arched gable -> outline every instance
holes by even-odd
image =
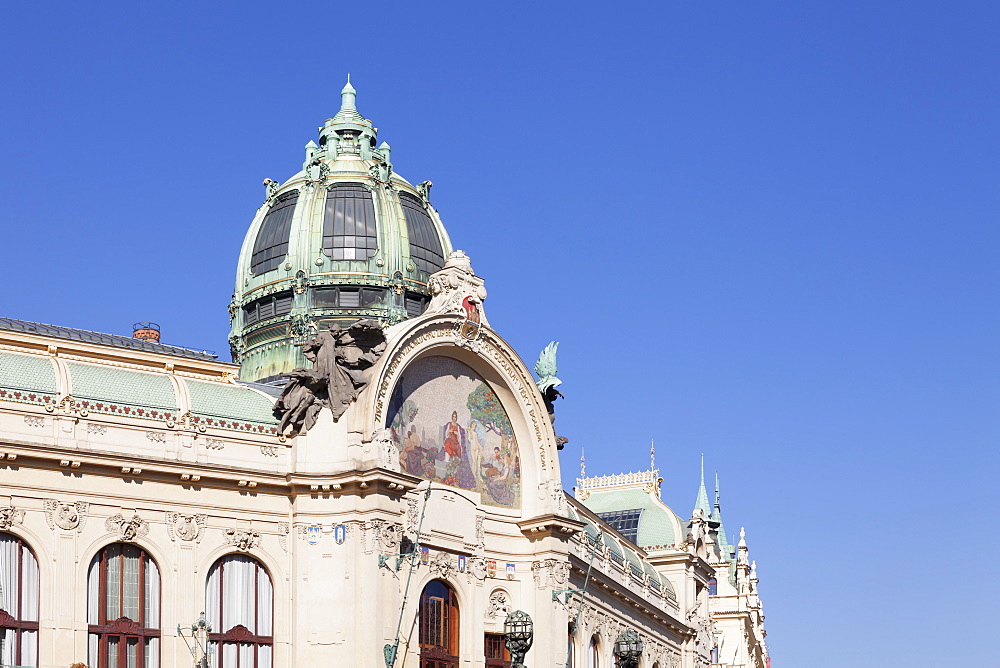
[[[474,391],[478,388],[473,379],[481,380],[492,393],[510,425],[512,441],[516,443],[520,463],[519,476],[522,515],[527,516],[560,512],[564,504],[554,433],[541,397],[530,373],[517,355],[500,336],[484,327],[475,340],[466,339],[461,332],[462,318],[450,315],[440,315],[406,321],[386,331],[389,339],[387,349],[371,373],[371,383],[359,400],[358,422],[354,426],[368,441],[387,430],[390,439],[394,410],[400,410],[397,387],[406,395],[408,370],[416,370],[430,378],[431,374],[420,370],[437,364],[442,374],[447,375],[447,367],[471,370],[463,382]],[[467,394],[465,409],[459,413],[468,420],[463,426],[466,430],[473,417]],[[500,508],[514,506],[489,502],[484,494],[483,504]],[[406,436],[405,429],[399,436],[403,450]],[[453,388],[456,397],[465,389]]]

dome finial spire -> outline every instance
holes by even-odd
[[[350,78],[350,73],[347,76],[347,82],[341,92],[342,99],[341,112],[348,111],[352,111],[356,112],[356,89],[351,85]]]

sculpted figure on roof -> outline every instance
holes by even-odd
[[[378,320],[364,319],[356,322],[346,329],[334,324],[303,345],[303,354],[314,364],[311,369],[299,368],[283,375],[289,379],[274,407],[274,416],[280,419],[279,433],[293,435],[307,431],[314,425],[323,407],[330,408],[335,422],[341,417],[367,383],[363,373],[378,360],[386,348],[386,338]]]

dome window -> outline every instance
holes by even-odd
[[[322,287],[312,290],[312,305],[317,308],[368,308],[384,302],[388,293],[385,288],[372,288],[368,287],[362,288],[340,287]]]
[[[274,317],[290,314],[293,303],[293,297],[290,291],[280,293],[266,296],[253,301],[243,307],[244,315],[244,322],[246,326]]]
[[[405,192],[400,194],[400,202],[404,211],[408,231],[410,255],[413,262],[419,270],[429,274],[440,270],[444,264],[443,250],[440,238],[431,219],[421,201],[415,197]]]
[[[376,220],[372,194],[368,189],[357,183],[339,183],[334,185],[327,191],[323,230],[323,252],[335,260],[368,260],[374,255],[377,248]]]
[[[257,236],[251,258],[251,272],[255,275],[259,275],[271,270],[278,268],[282,259],[287,253],[292,219],[299,194],[298,189],[279,196],[266,215]]]

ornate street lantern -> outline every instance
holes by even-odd
[[[512,668],[524,668],[524,657],[533,644],[533,623],[529,615],[520,610],[509,613],[504,622],[504,639],[507,650],[511,653]]]
[[[621,668],[633,668],[637,666],[643,651],[643,643],[638,633],[632,629],[628,629],[620,634],[615,643],[613,652],[616,659],[616,665]]]

